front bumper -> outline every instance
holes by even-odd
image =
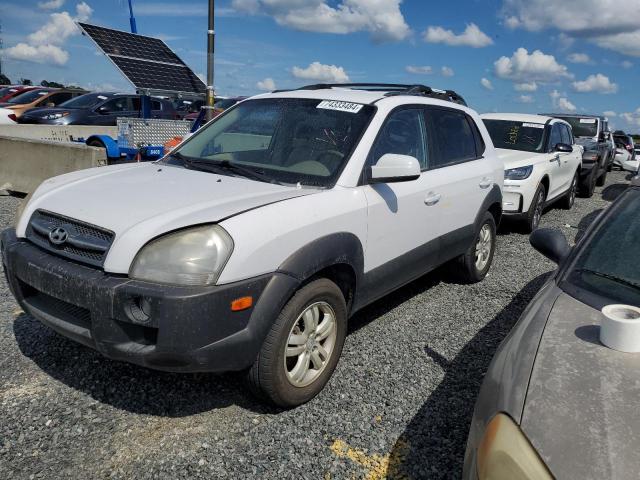
[[[8,229],[0,237],[3,264],[11,290],[24,311],[64,336],[97,350],[108,358],[124,361],[159,370],[178,372],[214,372],[242,370],[252,365],[270,328],[298,284],[297,280],[285,274],[274,273],[227,285],[207,287],[178,287],[132,280],[125,276],[110,275],[100,270],[65,260],[42,250],[25,240],[16,238],[14,229]],[[233,299],[252,295],[255,304],[251,309],[232,313],[230,305]]]

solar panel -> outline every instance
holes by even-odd
[[[80,27],[96,44],[134,86],[137,90],[205,94],[206,86],[192,71],[162,40],[89,24],[77,22]]]

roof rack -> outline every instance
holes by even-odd
[[[356,83],[336,84],[320,83],[301,87],[295,90],[319,90],[337,88],[343,88],[376,92],[384,92],[385,97],[406,95],[427,97],[452,102],[466,106],[467,104],[463,97],[452,90],[442,90],[429,87],[424,85],[412,84],[364,83]],[[281,89],[279,92],[286,91]]]

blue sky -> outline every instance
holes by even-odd
[[[557,110],[608,114],[616,127],[640,133],[640,96],[637,85],[640,68],[640,4],[639,0],[451,0],[444,2],[407,0],[217,0],[216,87],[219,95],[248,95],[275,87],[287,88],[320,81],[420,83],[458,91],[479,112],[496,111],[535,112]],[[105,57],[97,54],[91,41],[76,33],[72,20],[79,19],[122,30],[129,30],[127,0],[10,0],[0,3],[4,45],[3,70],[12,80],[21,77],[78,84],[92,89],[131,90],[129,86]],[[162,1],[134,0],[139,33],[163,38],[199,75],[206,71],[206,0]]]

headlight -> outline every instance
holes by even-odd
[[[598,153],[594,152],[585,152],[583,155],[583,160],[590,161],[594,162],[597,161],[599,156]]]
[[[227,232],[221,227],[217,225],[207,225],[171,233],[150,242],[137,255],[130,270],[130,278],[159,283],[192,286],[205,286],[215,284],[233,249],[233,241]]]
[[[553,477],[535,450],[521,431],[511,418],[504,414],[497,414],[487,426],[477,451],[477,475],[479,480],[552,480]]]
[[[62,118],[69,115],[69,112],[60,112],[62,113],[58,113],[46,115],[42,117],[42,118],[46,120],[50,120]]]
[[[520,167],[512,169],[505,170],[505,179],[512,180],[523,180],[529,178],[533,170],[533,166],[526,166],[524,167]]]

